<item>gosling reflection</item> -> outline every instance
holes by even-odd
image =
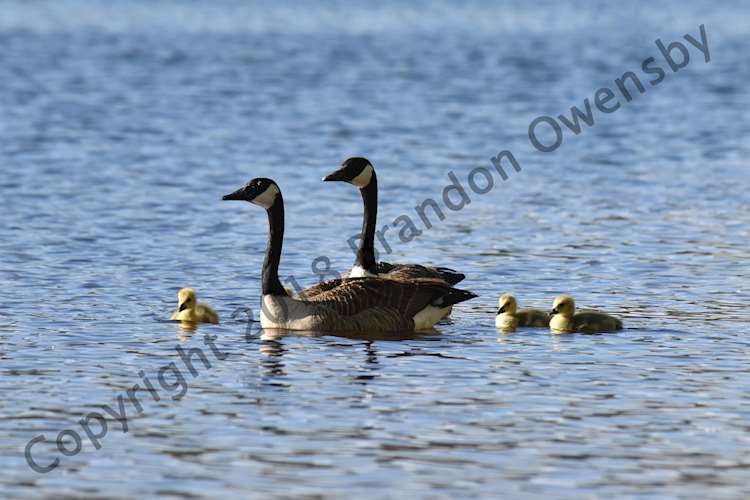
[[[187,321],[181,321],[179,324],[179,331],[177,335],[177,339],[181,342],[186,342],[190,341],[194,333],[198,330],[199,324],[195,322]]]

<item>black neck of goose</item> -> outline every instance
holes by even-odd
[[[263,295],[287,295],[285,290],[279,279],[278,274],[280,260],[282,251],[284,230],[284,209],[283,198],[279,192],[272,206],[267,209],[269,225],[269,237],[262,272],[262,291]]]
[[[362,196],[364,208],[362,235],[355,264],[374,274],[376,269],[376,262],[374,250],[374,240],[376,228],[376,224],[378,203],[378,191],[376,173],[373,171],[371,177],[370,182],[360,190]]]

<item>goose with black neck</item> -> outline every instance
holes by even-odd
[[[444,267],[433,267],[416,264],[393,264],[385,262],[377,262],[375,257],[374,242],[377,221],[378,197],[377,175],[370,161],[362,157],[352,157],[343,162],[342,167],[322,179],[327,182],[337,181],[350,183],[359,189],[363,200],[364,212],[361,238],[354,265],[346,276],[351,277],[375,276],[407,280],[421,278],[439,279],[450,285],[454,285],[465,279],[464,275],[450,268]]]
[[[273,180],[266,178],[257,178],[222,199],[247,201],[265,209],[268,215],[269,235],[262,271],[262,293],[261,326],[268,329],[309,330],[325,332],[375,333],[415,331],[430,329],[448,312],[453,305],[475,297],[474,293],[454,288],[441,279],[420,278],[409,281],[395,280],[369,276],[328,281],[304,291],[296,297],[290,297],[279,280],[278,274],[284,235],[284,204],[281,190]]]

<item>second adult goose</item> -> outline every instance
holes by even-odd
[[[284,207],[282,195],[278,186],[272,179],[256,178],[238,190],[222,198],[226,200],[244,200],[260,206],[266,210],[269,222],[269,239],[262,271],[262,294],[261,327],[270,329],[311,330],[330,332],[373,333],[423,330],[431,328],[441,319],[452,305],[476,297],[473,293],[453,288],[440,280],[420,279],[410,282],[370,277],[332,280],[310,288],[295,297],[290,297],[279,280],[278,272],[283,243],[284,223]]]
[[[371,163],[365,158],[354,157],[346,160],[340,169],[324,177],[323,181],[338,181],[347,182],[359,188],[363,201],[364,211],[362,235],[354,266],[348,275],[349,277],[376,276],[398,279],[431,278],[440,279],[453,286],[464,279],[464,275],[452,269],[443,267],[431,267],[414,264],[393,264],[376,261],[374,247],[378,202],[377,176]]]

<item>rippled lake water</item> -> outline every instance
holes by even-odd
[[[3,2],[0,18],[0,161],[2,172],[0,259],[0,497],[93,497],[191,496],[461,497],[490,496],[747,498],[750,463],[748,179],[748,11],[743,2],[535,3],[342,3],[146,2],[65,1]],[[266,216],[255,207],[218,201],[252,177],[273,176],[284,190],[287,218],[282,274],[308,286],[317,280],[310,262],[323,255],[341,272],[354,260],[345,240],[361,228],[361,204],[354,188],[320,183],[320,178],[353,154],[370,157],[379,172],[381,226],[404,214],[414,217],[421,236],[406,244],[390,229],[391,261],[431,263],[459,268],[478,298],[460,305],[434,334],[408,339],[366,340],[330,336],[264,335],[245,316],[258,305],[259,275],[267,229]],[[595,113],[596,123],[575,136],[566,129],[562,145],[552,153],[538,152],[526,132],[534,117],[565,113],[629,70],[646,80],[640,62],[660,55],[656,43],[699,38],[702,23],[708,36],[710,63],[691,45],[689,64],[610,114]],[[502,335],[493,328],[497,296],[512,290],[523,305],[547,308],[557,293],[571,292],[581,306],[602,308],[624,318],[626,329],[616,334],[556,336],[537,328]],[[481,196],[470,191],[470,204],[455,212],[441,204],[451,171],[468,191],[467,175],[502,150],[511,150],[522,168]],[[126,402],[128,433],[112,418],[97,451],[78,420],[116,402],[144,378],[158,387],[159,402],[141,391],[142,413]],[[223,324],[186,332],[167,320],[180,287],[189,285],[218,310]],[[440,202],[446,217],[426,230],[413,208],[429,197]],[[182,366],[186,384],[169,392],[157,383],[159,370],[174,362]],[[175,349],[202,348],[211,367],[196,362],[196,378],[189,375]],[[54,441],[66,429],[82,436],[81,452],[62,456]],[[32,471],[23,455],[27,442],[42,434],[31,455],[41,466],[59,458],[59,467],[45,474]],[[221,360],[204,344],[212,335]],[[73,450],[74,435],[68,432],[62,444]]]

